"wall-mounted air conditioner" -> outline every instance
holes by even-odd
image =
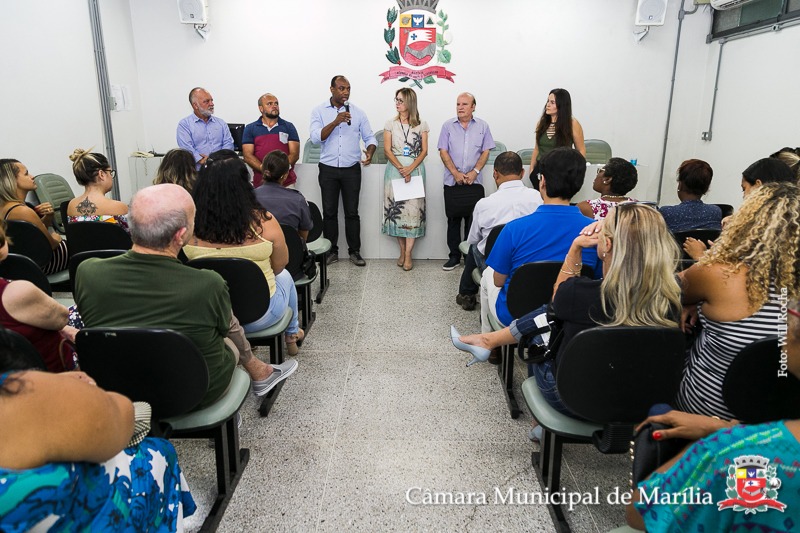
[[[710,3],[713,8],[719,10],[727,10],[736,8],[748,3],[755,1],[753,0],[711,0]]]

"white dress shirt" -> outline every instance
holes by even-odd
[[[467,240],[470,244],[477,244],[478,249],[483,255],[487,238],[492,228],[498,225],[507,223],[517,218],[531,214],[543,203],[540,193],[532,188],[526,187],[522,181],[514,179],[501,184],[496,192],[487,197],[480,200],[476,205],[473,212],[473,220]]]

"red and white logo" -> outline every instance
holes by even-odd
[[[775,465],[770,466],[766,457],[755,455],[741,456],[734,459],[734,464],[729,466],[728,487],[725,494],[728,498],[717,503],[719,510],[730,509],[748,514],[753,514],[773,509],[783,512],[787,505],[777,500],[777,492],[781,485],[781,481],[777,478]]]
[[[436,83],[436,79],[445,79],[453,82],[454,73],[447,70],[444,65],[450,63],[451,54],[447,47],[452,40],[447,16],[442,10],[436,11],[439,0],[397,0],[399,10],[393,7],[387,11],[386,21],[387,25],[384,31],[384,42],[390,47],[384,56],[393,66],[381,74],[382,82],[393,79],[421,89],[426,84]]]

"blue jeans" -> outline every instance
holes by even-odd
[[[533,367],[533,376],[535,377],[537,385],[546,401],[556,410],[561,413],[568,416],[576,417],[563,403],[556,387],[556,380],[553,371],[553,361],[546,361],[538,364],[528,365]]]
[[[265,328],[271,326],[279,321],[288,307],[292,310],[292,317],[288,327],[286,333],[292,335],[299,332],[298,315],[297,294],[293,279],[289,271],[285,269],[275,277],[276,291],[270,298],[269,308],[265,314],[259,319],[254,322],[241,325],[246,333],[251,333]]]

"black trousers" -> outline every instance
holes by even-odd
[[[338,214],[339,198],[341,194],[345,218],[345,234],[348,247],[348,254],[360,252],[360,219],[358,211],[361,183],[361,167],[360,163],[344,168],[334,167],[319,163],[319,175],[318,179],[321,191],[323,215],[323,236],[331,241],[331,254],[338,254],[338,239],[339,235],[338,220]]]
[[[460,259],[461,255],[458,245],[467,238],[472,222],[472,214],[476,203],[484,197],[485,192],[482,185],[476,183],[471,185],[444,186],[445,213],[447,217],[447,243],[449,250],[449,258]]]
[[[459,294],[472,295],[477,295],[479,291],[480,287],[476,284],[472,278],[472,272],[475,268],[479,268],[481,273],[485,270],[486,266],[485,259],[475,244],[471,244],[468,252],[465,257],[465,264],[459,284]]]

